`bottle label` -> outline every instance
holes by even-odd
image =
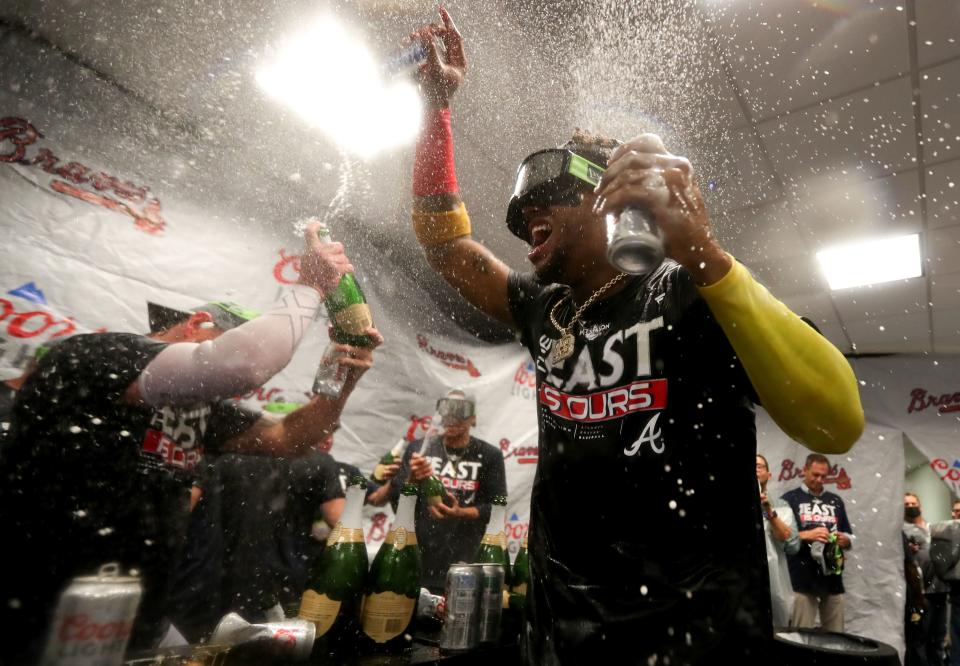
[[[324,636],[333,625],[339,613],[341,602],[334,600],[323,594],[319,594],[309,589],[303,592],[299,613],[300,618],[313,622],[316,626],[316,637]]]
[[[339,521],[329,535],[326,541],[326,546],[329,547],[339,543],[366,543],[362,529],[358,529],[344,528]]]
[[[409,545],[417,545],[417,541],[416,534],[407,530],[402,527],[391,529],[384,541],[384,544],[392,544],[396,550],[400,550]]]
[[[332,317],[335,328],[352,335],[363,335],[365,329],[371,327],[373,323],[371,312],[368,304],[364,303],[355,303],[333,314]]]
[[[362,630],[377,643],[383,643],[401,634],[408,625],[413,615],[417,600],[391,592],[369,594],[365,599],[362,612]]]
[[[511,587],[511,592],[520,595],[527,595],[527,582],[522,583]]]

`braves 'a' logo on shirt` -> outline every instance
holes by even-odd
[[[164,407],[155,411],[149,427],[146,431],[141,449],[141,453],[146,455],[147,461],[154,462],[158,456],[165,465],[178,469],[191,470],[203,459],[203,447],[199,444],[202,440],[212,409],[207,405],[193,409],[175,409]]]

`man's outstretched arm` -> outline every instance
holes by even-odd
[[[428,58],[419,71],[420,83],[426,105],[424,126],[417,144],[413,178],[413,215],[414,229],[430,266],[473,305],[487,314],[507,324],[513,324],[507,298],[508,267],[480,243],[472,239],[468,214],[460,197],[455,173],[449,100],[463,79],[466,64],[461,37],[447,11],[441,7],[442,26],[431,24],[410,37],[421,40],[428,52]],[[438,36],[445,45],[445,58],[441,58],[433,37]]]

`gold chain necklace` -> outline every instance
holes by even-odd
[[[566,327],[562,327],[555,317],[558,308],[570,295],[566,295],[558,300],[549,313],[549,318],[552,325],[561,333],[561,337],[555,342],[549,358],[554,365],[564,361],[572,355],[574,348],[574,337],[572,333],[573,328],[585,310],[612,287],[625,277],[625,273],[619,273],[596,291],[576,310],[572,319]]]

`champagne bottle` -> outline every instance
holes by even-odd
[[[402,488],[396,518],[372,564],[362,610],[362,626],[364,634],[374,643],[377,650],[399,651],[411,644],[405,636],[413,619],[420,593],[421,559],[416,537],[414,520],[417,497],[417,485],[408,482]]]
[[[505,580],[512,580],[509,558],[507,554],[505,528],[505,518],[507,498],[501,495],[493,497],[490,517],[485,534],[478,549],[475,561],[479,563],[488,563],[499,564],[504,566]]]
[[[838,532],[831,532],[828,538],[828,542],[824,547],[823,555],[826,569],[825,573],[829,575],[842,575],[844,567],[845,557],[842,549],[838,543]]]
[[[512,569],[512,578],[510,584],[511,593],[526,597],[527,589],[530,575],[528,549],[527,548],[527,538],[525,537],[514,561]]]
[[[382,456],[371,475],[373,480],[382,484],[385,480],[385,467],[394,464],[400,463],[407,443],[405,439],[401,439],[393,448]]]
[[[424,501],[430,506],[434,506],[441,503],[445,495],[445,491],[441,482],[434,474],[420,482],[420,493]]]
[[[357,346],[368,346],[372,340],[362,332],[373,324],[370,309],[358,282],[353,274],[347,273],[342,276],[337,288],[325,295],[325,305],[333,328],[332,339],[339,343]],[[326,244],[332,241],[328,227],[322,226],[318,231],[319,239]]]
[[[366,481],[362,476],[355,476],[349,481],[346,500],[342,515],[327,539],[326,546],[314,567],[307,588],[303,593],[298,614],[300,618],[312,621],[316,626],[316,639],[314,654],[339,651],[348,647],[360,634],[360,611],[368,567],[368,559],[362,525],[362,509],[365,497]]]

